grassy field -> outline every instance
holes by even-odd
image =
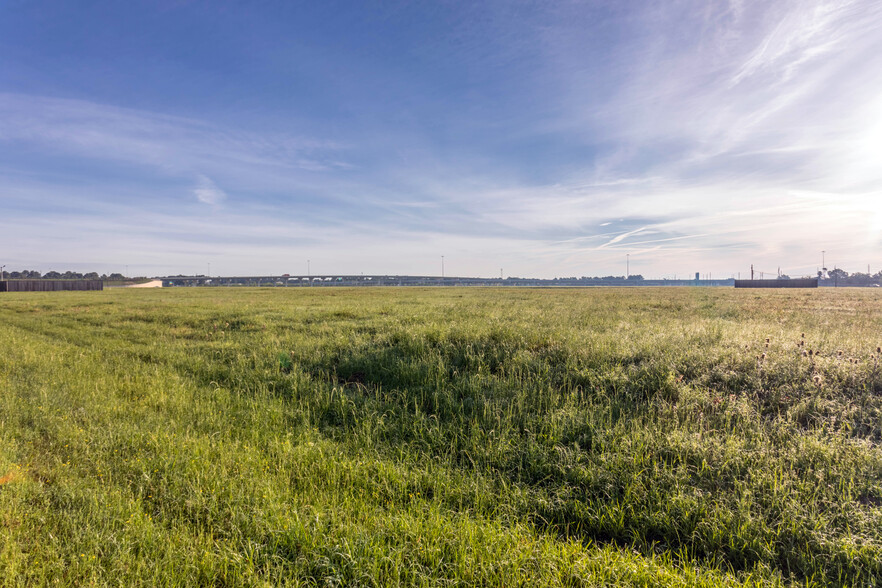
[[[73,585],[656,586],[881,585],[882,566],[882,294],[872,290],[592,289],[577,290],[316,288],[132,290],[76,293],[5,294],[0,297],[0,586]]]

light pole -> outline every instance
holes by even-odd
[[[442,255],[441,258],[441,275],[443,281],[444,275],[444,255]]]
[[[308,258],[307,263],[307,267],[308,271],[307,273],[308,279],[308,283],[312,286],[311,274],[310,265],[310,261]]]
[[[629,279],[629,254],[626,254],[626,280]]]
[[[2,265],[1,267],[0,265],[0,281],[5,281],[5,269],[6,265]]]

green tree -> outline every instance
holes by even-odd
[[[845,271],[839,268],[836,268],[828,272],[829,279],[833,281],[835,286],[836,285],[844,284],[847,280],[849,276],[848,272]]]

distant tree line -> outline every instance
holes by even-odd
[[[837,268],[828,272],[828,276],[824,281],[832,281],[835,285],[842,286],[865,286],[882,285],[882,270],[874,274],[857,272],[851,274],[841,269]]]
[[[3,273],[6,279],[53,279],[57,280],[61,279],[68,280],[82,279],[89,280],[102,280],[107,281],[126,280],[127,278],[120,273],[104,274],[99,274],[96,272],[82,273],[70,271],[62,272],[50,271],[45,274],[34,270],[24,270],[20,271],[11,271]]]

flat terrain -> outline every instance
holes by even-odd
[[[0,585],[42,585],[601,586],[880,585],[882,577],[882,294],[872,290],[738,291],[730,289],[233,289],[173,289],[0,295]]]

